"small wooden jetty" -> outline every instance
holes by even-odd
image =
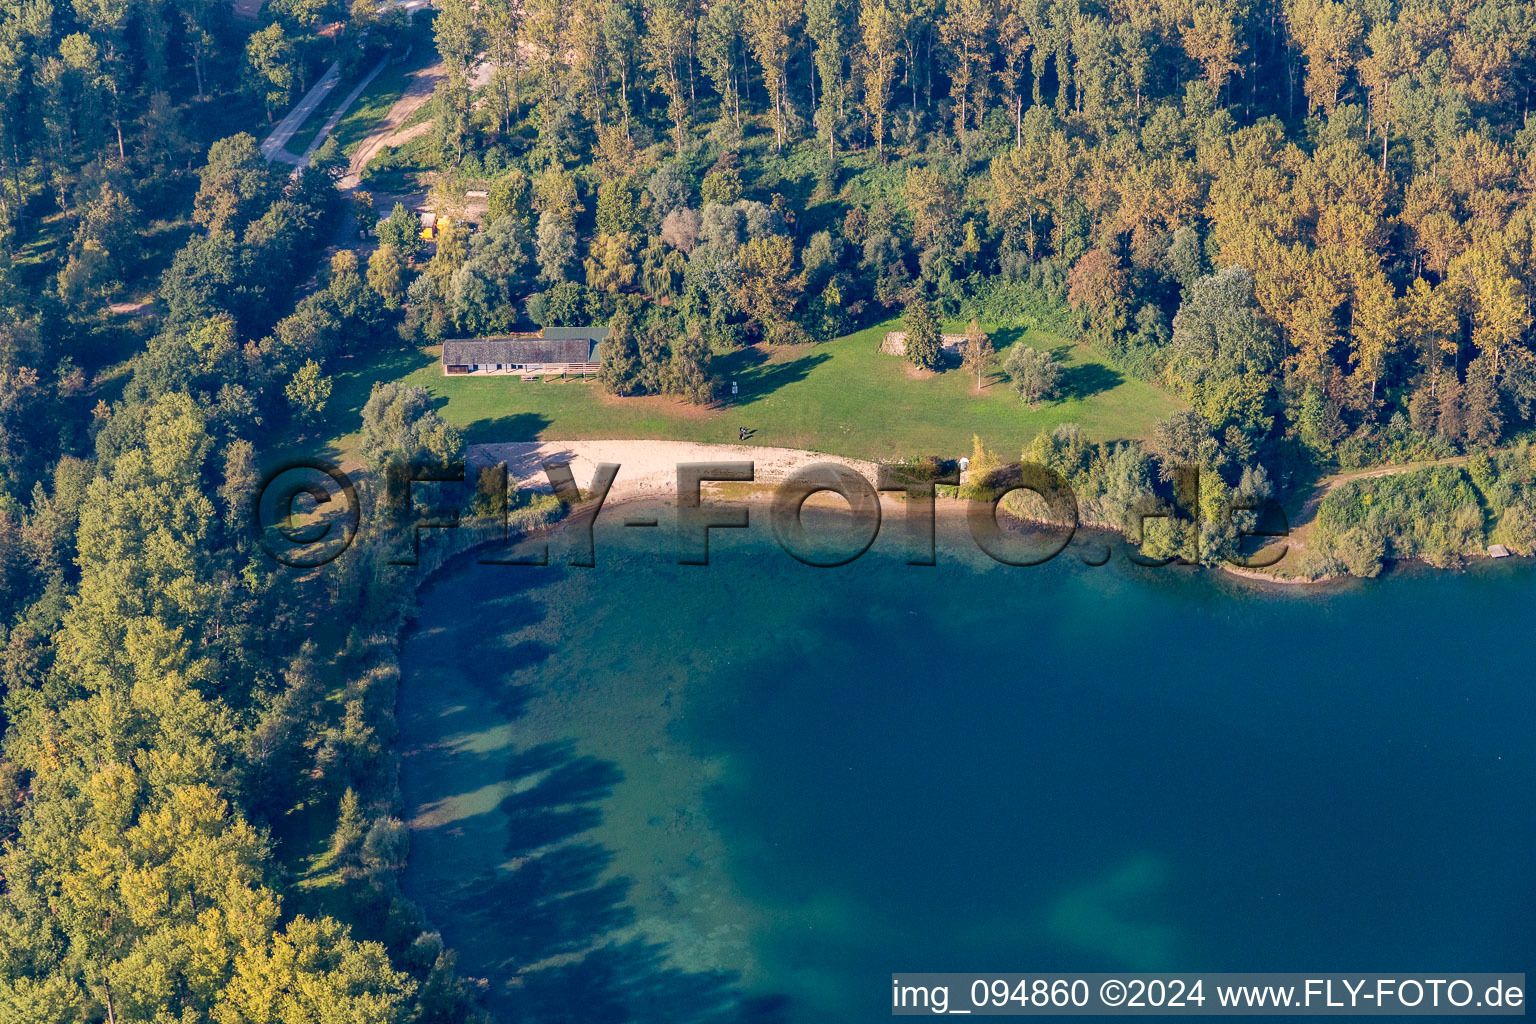
[[[1487,552],[1488,556],[1492,558],[1505,558],[1511,556],[1511,552],[1505,545],[1499,544],[1493,544],[1488,547]]]

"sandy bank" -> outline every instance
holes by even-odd
[[[621,466],[604,505],[608,507],[633,500],[670,501],[676,496],[677,467],[681,462],[754,462],[754,485],[705,483],[705,488],[748,491],[764,495],[794,472],[812,464],[829,462],[848,466],[873,483],[879,468],[874,462],[806,450],[750,445],[636,439],[498,443],[469,446],[466,459],[472,467],[506,461],[510,475],[524,488],[545,492],[551,488],[541,466],[546,462],[570,462],[578,487],[588,488],[599,463],[616,463]],[[1341,577],[1303,577],[1282,575],[1226,564],[1215,567],[1230,577],[1266,586],[1288,588],[1337,583]],[[965,515],[967,501],[940,498],[935,509],[942,516]],[[1078,529],[1121,533],[1113,524],[1082,521]],[[813,504],[840,505],[841,499],[827,493],[812,499]],[[888,509],[901,501],[898,494],[881,494],[881,501]]]
[[[800,469],[813,463],[830,462],[848,466],[873,483],[877,470],[875,463],[798,449],[656,440],[595,440],[589,441],[521,442],[474,445],[468,449],[467,460],[471,466],[506,462],[509,474],[530,489],[549,490],[542,466],[544,462],[570,462],[577,485],[587,489],[599,463],[616,463],[621,466],[609,494],[608,503],[644,498],[670,499],[676,494],[677,468],[680,463],[753,461],[756,483],[773,485]]]

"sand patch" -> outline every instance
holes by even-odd
[[[395,133],[385,140],[382,144],[384,148],[399,148],[411,140],[429,132],[433,126],[434,121],[428,120],[413,125]]]
[[[874,463],[805,450],[759,446],[647,440],[596,440],[588,441],[522,442],[474,445],[466,453],[471,466],[506,461],[510,475],[536,489],[549,490],[541,465],[546,461],[569,461],[578,487],[589,487],[599,463],[618,463],[621,468],[608,495],[609,504],[637,498],[669,498],[676,494],[677,468],[679,463],[751,461],[754,465],[754,481],[759,484],[776,484],[803,467],[820,462],[835,462],[849,467],[873,482],[878,471]]]

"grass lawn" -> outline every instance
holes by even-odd
[[[1175,397],[1122,374],[1093,350],[1037,331],[1015,328],[993,331],[1000,366],[1008,346],[1019,341],[1057,351],[1065,366],[1066,398],[1032,410],[1020,402],[999,369],[979,393],[973,377],[957,367],[939,374],[920,375],[899,358],[877,354],[879,340],[891,325],[885,324],[824,344],[781,349],[751,348],[719,359],[726,381],[736,380],[741,392],[733,399],[727,392],[718,408],[706,411],[662,397],[619,399],[605,396],[596,380],[528,384],[513,376],[445,378],[440,372],[437,349],[394,353],[355,369],[339,368],[318,453],[355,462],[361,410],[374,381],[396,379],[425,388],[437,398],[441,416],[463,431],[468,444],[522,440],[653,438],[736,444],[739,425],[757,430],[751,444],[812,449],[853,457],[876,458],[937,454],[952,457],[969,454],[974,433],[1001,455],[1015,455],[1041,429],[1075,421],[1093,441],[1142,438],[1157,421],[1181,407]]]

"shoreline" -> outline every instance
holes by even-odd
[[[566,682],[617,672],[619,691],[552,686],[514,711],[499,705],[469,676],[481,672],[479,659],[406,659],[413,637],[442,627],[445,604],[427,592],[476,556],[476,544],[431,564],[423,551],[423,577],[406,585],[416,597],[393,636],[399,683],[395,698],[395,778],[413,843],[401,881],[403,893],[463,956],[467,970],[495,985],[494,1004],[513,1009],[519,976],[496,968],[499,929],[457,912],[453,900],[475,895],[486,906],[512,889],[474,889],[496,870],[509,825],[491,813],[503,799],[538,792],[538,785],[517,788],[534,775],[502,775],[491,751],[539,748],[539,744],[578,737],[584,754],[622,766],[622,780],[601,802],[606,823],[594,840],[613,854],[613,874],[643,880],[623,902],[636,917],[607,936],[619,941],[638,938],[666,943],[668,963],[675,969],[738,970],[749,993],[778,991],[783,975],[773,959],[759,954],[751,936],[775,933],[781,910],[765,910],[736,879],[721,853],[720,824],[709,817],[705,790],[719,779],[726,762],[674,746],[669,724],[684,705],[691,676],[726,676],[719,664],[689,657],[674,681],[664,669],[671,663],[626,650],[618,662],[590,659],[575,670],[565,663]],[[662,487],[638,472],[624,489],[622,470],[603,508],[675,502],[675,484]],[[710,499],[750,503],[755,511],[770,499],[773,481],[765,474],[753,483],[724,483],[707,489]],[[563,618],[556,616],[552,633],[539,633],[537,623],[519,627],[516,641],[493,649],[518,657],[556,643]],[[934,513],[958,529],[971,503],[959,498],[938,498]],[[821,925],[845,908],[824,903],[807,906],[805,928]],[[448,665],[456,689],[445,693],[423,665]],[[598,454],[572,467],[579,483],[589,484]],[[1227,572],[1261,586],[1275,582],[1233,566]],[[564,516],[525,531],[530,537],[560,529]],[[823,460],[819,453],[789,450],[797,466]],[[1304,583],[1333,583],[1343,595],[1359,593],[1336,577]],[[882,495],[882,508],[902,508],[903,495]],[[650,690],[622,683],[626,680],[668,680]],[[1239,584],[1221,594],[1240,603],[1248,596]],[[514,870],[537,864],[538,853],[519,857]],[[1124,534],[1083,523],[1078,532]],[[745,635],[761,625],[754,620],[728,635]],[[484,828],[465,844],[454,832]],[[443,864],[472,865],[475,870],[442,871]],[[827,493],[828,507],[843,507],[842,498]],[[574,643],[573,650],[598,651],[599,645]],[[460,629],[463,646],[480,634]],[[1279,607],[1313,603],[1273,599]],[[476,850],[490,850],[496,855],[476,861]],[[556,586],[580,589],[574,578]],[[555,445],[570,452],[582,443]],[[662,658],[672,649],[657,641]],[[685,618],[692,630],[702,620]],[[505,629],[505,620],[486,620]]]
[[[487,443],[468,447],[465,460],[470,467],[505,461],[518,489],[544,494],[553,491],[542,473],[541,463],[552,458],[569,461],[577,485],[585,492],[590,486],[599,462],[612,462],[621,465],[603,505],[604,511],[639,501],[676,501],[676,465],[686,462],[753,461],[755,478],[751,483],[705,482],[706,493],[745,490],[744,500],[768,500],[772,485],[781,483],[796,470],[818,463],[830,462],[846,466],[873,483],[879,466],[874,462],[802,449],[733,444],[638,439]],[[1279,576],[1225,564],[1215,567],[1231,577],[1266,586],[1296,587],[1324,585],[1337,580],[1333,577],[1306,579]],[[949,518],[964,515],[966,499],[937,496],[934,515]],[[1111,524],[1080,520],[1077,529],[1125,536],[1124,531]],[[905,503],[897,494],[880,494],[882,512],[900,508]],[[812,497],[811,504],[841,504],[841,499],[827,492]],[[1025,524],[1031,520],[1011,514],[1014,520]]]
[[[880,463],[803,449],[737,444],[638,439],[595,440],[507,442],[472,445],[466,451],[466,464],[473,466],[505,461],[518,489],[538,493],[552,493],[540,465],[551,458],[569,462],[577,484],[584,492],[590,487],[598,463],[607,462],[621,465],[603,505],[604,510],[641,501],[676,502],[676,471],[678,463],[751,461],[755,468],[752,482],[703,482],[703,492],[755,502],[770,500],[772,488],[806,466],[829,462],[847,467],[874,483]],[[1254,586],[1290,589],[1336,585],[1353,578],[1346,574],[1306,578],[1281,575],[1224,563],[1206,567]],[[966,498],[935,496],[935,515],[947,519],[965,514]],[[1125,532],[1112,524],[1081,520],[1077,529],[1114,534],[1125,540]],[[898,493],[886,492],[879,495],[882,513],[900,509],[906,503]],[[820,492],[808,501],[813,506],[842,506],[843,500],[831,492]],[[1492,559],[1480,552],[1462,554],[1464,564]],[[1388,573],[1420,559],[1390,561],[1383,572]],[[1016,522],[1028,523],[1032,520],[1009,513]],[[558,520],[542,529],[559,526]]]
[[[474,445],[466,449],[466,464],[471,467],[505,462],[519,489],[542,493],[552,491],[540,464],[551,459],[569,462],[576,483],[584,492],[590,487],[598,463],[616,463],[621,467],[608,493],[605,506],[643,498],[673,498],[676,494],[676,469],[680,463],[752,461],[754,466],[753,486],[780,483],[797,470],[813,464],[830,462],[848,467],[872,482],[877,470],[877,463],[802,449],[641,439],[533,442],[509,442]]]

